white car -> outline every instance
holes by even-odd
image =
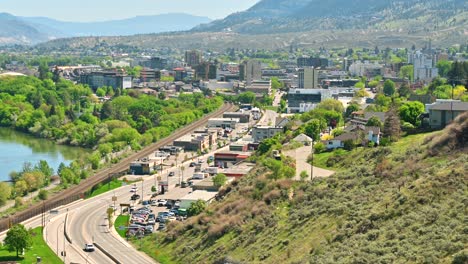
[[[160,199],[156,202],[158,202],[158,206],[166,206],[167,202],[167,201],[163,199]]]
[[[136,193],[138,190],[138,188],[136,187],[132,187],[130,191],[131,192],[132,192]]]
[[[92,244],[85,244],[84,250],[87,252],[91,252],[95,250],[94,245]]]

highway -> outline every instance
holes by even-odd
[[[116,205],[131,203],[130,198],[133,193],[129,191],[133,185],[129,185],[104,194],[63,207],[59,214],[51,219],[46,226],[45,231],[46,240],[50,247],[60,256],[65,247],[67,253],[64,259],[64,263],[117,263],[130,264],[137,263],[142,264],[151,263],[155,263],[153,259],[138,251],[130,245],[114,231],[114,227],[109,229],[106,210],[113,203],[112,197],[117,197]],[[169,192],[156,198],[163,198],[176,199],[181,198],[190,192],[191,188],[175,188],[175,185],[181,181],[182,166],[184,167],[183,174],[185,179],[191,176],[194,172],[194,168],[189,166],[191,160],[181,163],[185,155],[181,154],[177,163],[179,165],[164,170],[162,174],[158,174],[163,180],[167,179],[169,183]],[[155,177],[151,176],[145,176],[143,182],[137,183],[138,192],[145,201],[151,197],[151,187],[155,182]],[[84,252],[83,248],[86,243],[94,243],[99,246],[95,252],[89,253]],[[67,228],[67,232],[72,242],[71,244],[64,240],[63,223],[68,210]],[[215,150],[199,158],[204,161],[203,167],[207,166],[206,161],[209,156],[214,154]],[[175,160],[174,156],[165,164],[172,164]],[[153,207],[154,212],[161,211],[162,208]],[[174,172],[175,176],[171,177],[167,176],[170,172]],[[226,146],[216,151],[227,150]],[[110,254],[114,259],[108,258]],[[108,252],[108,256],[103,252]],[[120,210],[119,206],[116,207]]]

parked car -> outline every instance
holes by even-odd
[[[95,248],[93,244],[85,244],[84,251],[88,252],[92,252],[95,251]]]
[[[164,223],[160,223],[157,230],[164,230],[165,228],[165,224]]]
[[[169,176],[175,176],[175,172],[171,171],[170,173],[169,171]]]
[[[189,165],[189,167],[195,167],[197,164],[195,162],[191,162]]]
[[[157,206],[158,205],[158,201],[156,200],[152,200],[151,203],[152,206]]]
[[[154,227],[151,225],[149,225],[145,227],[145,233],[148,233],[146,234],[151,233],[154,231]]]
[[[167,201],[163,199],[159,199],[158,202],[158,206],[162,207],[160,206],[166,206],[167,202]]]
[[[134,186],[134,187],[131,188],[130,192],[137,192],[138,190],[138,188]]]
[[[143,200],[142,205],[146,206],[144,205],[149,205],[150,203],[150,201],[144,201]]]
[[[136,200],[140,199],[140,195],[136,194],[134,194],[131,196],[131,200]]]

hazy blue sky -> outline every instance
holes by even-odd
[[[215,19],[224,17],[233,12],[246,10],[260,0],[129,0],[78,0],[74,1],[52,0],[0,0],[0,12],[5,12],[20,16],[44,16],[66,21],[100,21],[112,19],[126,18],[141,15],[150,15],[179,12],[209,17]]]

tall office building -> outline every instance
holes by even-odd
[[[303,89],[314,89],[319,88],[318,86],[319,72],[317,69],[313,68],[303,68],[298,70],[298,88]]]
[[[240,65],[239,66],[239,79],[242,81],[246,81],[247,85],[252,85],[250,84],[254,81],[261,80],[262,76],[261,62],[256,60],[250,60],[246,61],[243,61],[245,62]]]
[[[192,50],[190,51],[186,51],[185,54],[185,62],[189,67],[200,65],[200,64],[202,60],[202,55],[200,51],[196,50]]]

